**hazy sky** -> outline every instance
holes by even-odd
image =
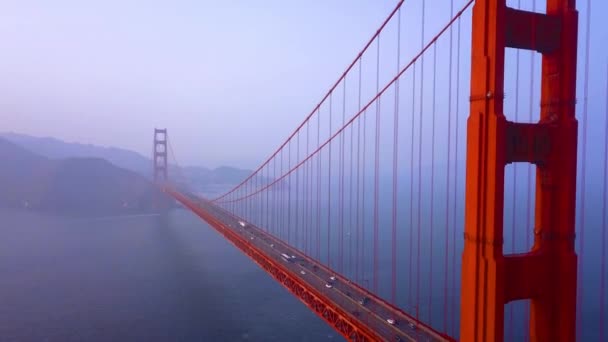
[[[284,139],[309,111],[343,70],[394,6],[396,1],[241,1],[173,1],[76,0],[32,1],[20,0],[0,4],[0,47],[2,54],[0,65],[0,103],[3,121],[0,131],[12,131],[40,136],[53,136],[64,140],[129,148],[147,155],[150,150],[153,127],[168,127],[179,163],[213,166],[225,164],[252,168]]]
[[[253,168],[284,140],[334,82],[398,1],[360,0],[261,1],[159,0],[58,0],[50,1],[10,0],[0,3],[0,111],[2,119],[1,131],[11,131],[39,136],[52,136],[64,140],[127,148],[149,155],[153,127],[168,127],[178,162],[182,164],[194,164],[214,167],[224,164]],[[607,53],[604,42],[608,40],[608,30],[601,17],[608,9],[607,2],[595,0],[592,21],[592,64],[590,97],[603,99]],[[436,0],[428,4],[449,4],[448,0]],[[405,30],[417,24],[405,19]],[[604,102],[598,101],[591,108],[597,111]],[[579,8],[584,10],[586,1],[578,0]],[[463,39],[469,41],[469,31],[463,33]],[[433,22],[433,10],[428,14]],[[458,9],[463,1],[457,0]]]

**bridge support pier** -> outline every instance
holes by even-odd
[[[577,123],[574,115],[576,88],[577,14],[574,0],[547,0],[547,14],[534,13],[508,8],[504,0],[476,0],[473,11],[471,86],[471,110],[467,125],[467,162],[465,224],[465,242],[462,268],[461,341],[502,341],[504,337],[504,305],[513,300],[530,299],[530,337],[532,341],[575,341],[576,311],[577,258],[574,251],[577,133]],[[503,255],[504,166],[514,162],[527,162],[537,165],[536,182],[534,246],[527,253],[515,255]],[[540,122],[526,124],[507,121],[503,113],[504,83],[504,52],[507,47],[537,51],[542,54]]]

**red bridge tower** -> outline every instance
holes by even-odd
[[[504,304],[515,300],[530,299],[530,336],[532,341],[575,341],[576,311],[577,260],[574,248],[577,139],[577,123],[575,116],[577,37],[578,18],[574,0],[547,0],[546,15],[507,8],[505,0],[476,0],[473,11],[470,115],[468,119],[465,226],[465,241],[462,270],[461,341],[503,341]],[[504,169],[507,163],[525,162],[536,164],[536,182],[534,244],[531,250],[524,254],[503,255]],[[504,65],[504,54],[507,47],[536,51],[542,54],[542,69],[540,119],[538,123],[527,124],[507,121],[503,113]]]
[[[153,169],[153,180],[158,183],[159,182],[164,182],[168,180],[167,155],[167,129],[156,129],[155,127],[154,134]]]

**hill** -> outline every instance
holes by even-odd
[[[4,165],[0,170],[0,207],[16,208],[73,215],[91,216],[148,213],[156,210],[157,201],[163,201],[165,205],[172,202],[166,197],[148,180],[134,172],[117,167],[102,159],[96,158],[70,158],[57,160],[46,158],[8,141],[0,137],[0,157]]]
[[[151,167],[152,163],[151,159],[136,152],[124,149],[112,147],[103,147],[94,145],[66,142],[52,137],[37,137],[9,132],[7,133],[0,133],[0,137],[4,138],[9,141],[41,156],[53,159],[80,158],[96,158],[103,159],[118,167],[135,172],[147,178],[151,178],[152,172]],[[246,170],[225,166],[213,169],[197,166],[190,166],[179,168],[174,165],[170,165],[170,176],[175,181],[182,181],[178,178],[186,178],[189,185],[194,187],[197,191],[205,193],[220,193],[239,183],[250,174],[252,170]]]

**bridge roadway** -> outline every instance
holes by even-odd
[[[281,263],[294,275],[311,286],[346,312],[351,315],[351,319],[362,323],[371,329],[385,341],[453,341],[450,337],[437,333],[429,327],[344,277],[336,273],[292,247],[248,222],[235,216],[216,205],[192,195],[187,195],[188,199],[195,203],[198,208],[204,210],[251,244],[278,263]],[[295,256],[295,259],[287,260],[281,255]],[[368,298],[365,304],[359,303],[364,298]],[[394,324],[389,323],[389,319],[395,320]],[[332,275],[336,280],[331,280]],[[328,283],[332,287],[327,287]]]

